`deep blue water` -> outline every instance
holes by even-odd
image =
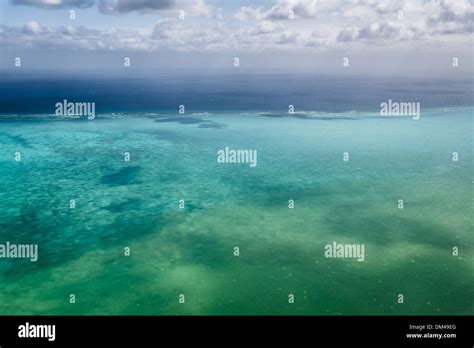
[[[422,109],[432,108],[474,105],[474,81],[467,79],[462,81],[438,80],[420,80],[397,78],[368,78],[296,74],[276,75],[244,75],[237,72],[233,74],[177,74],[167,73],[142,75],[133,73],[119,77],[103,76],[49,76],[45,74],[30,75],[23,73],[16,75],[3,75],[0,84],[0,114],[28,114],[55,113],[54,104],[64,99],[75,102],[96,102],[96,114],[115,112],[176,112],[179,105],[184,103],[187,113],[192,112],[286,112],[291,103],[297,111],[342,112],[359,111],[378,111],[380,103],[389,99],[407,102],[420,102]]]

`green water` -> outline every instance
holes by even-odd
[[[202,121],[174,122],[162,118],[134,117],[88,121],[0,121],[0,243],[36,243],[39,247],[39,260],[0,259],[0,314],[141,314],[238,314],[325,314],[473,314],[474,284],[472,198],[473,149],[472,132],[473,108],[426,111],[418,122],[408,118],[346,117],[269,117],[253,115],[200,115]],[[258,150],[258,164],[254,169],[245,164],[218,164],[215,153],[225,147]],[[325,258],[324,246],[333,242],[365,244],[365,260]],[[69,209],[69,199],[76,199],[76,209]],[[404,199],[404,210],[397,209],[398,199]],[[459,162],[452,161],[452,152],[459,152]],[[69,303],[69,294],[76,294],[76,304]],[[23,155],[20,162],[14,161],[17,150]],[[131,247],[131,256],[124,256],[124,247]],[[288,209],[289,199],[295,200],[295,209]],[[123,153],[130,152],[131,160],[125,163]],[[179,209],[179,199],[185,199],[185,209]],[[404,295],[404,304],[397,303],[398,294]],[[453,256],[452,247],[459,247],[459,256]],[[349,153],[349,162],[342,161],[345,151]],[[240,247],[240,256],[233,256],[235,247]],[[294,294],[295,303],[289,303],[288,294]],[[180,293],[185,295],[185,303],[178,302]]]

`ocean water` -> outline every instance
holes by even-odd
[[[0,315],[38,314],[147,315],[288,314],[292,315],[387,314],[473,314],[474,295],[472,182],[473,166],[473,106],[425,108],[419,121],[404,117],[378,117],[366,112],[309,112],[292,115],[243,111],[176,114],[125,111],[119,115],[103,114],[93,121],[64,119],[36,114],[13,116],[6,112],[0,119],[0,242],[35,243],[39,246],[39,260],[0,259]],[[365,244],[365,262],[324,257],[324,246],[333,243]],[[258,150],[257,165],[217,163],[217,150],[225,148]],[[76,199],[76,209],[69,209],[69,199]],[[76,294],[76,304],[69,304],[69,294]],[[404,210],[397,209],[398,199],[404,199]],[[459,152],[459,162],[452,161],[452,152]],[[21,162],[14,161],[15,151],[22,154]],[[295,200],[295,209],[288,209],[288,200]],[[131,247],[131,256],[124,256],[124,247]],[[125,163],[123,153],[130,152],[130,161]],[[288,294],[294,294],[295,303],[288,303]],[[397,303],[399,293],[404,295],[404,304]],[[178,208],[180,199],[185,199],[185,209]],[[349,162],[343,161],[343,152],[349,152]],[[453,257],[452,248],[459,247],[459,255]],[[180,293],[185,295],[185,304],[178,302]],[[234,256],[234,247],[239,247],[241,256]]]
[[[393,76],[388,78],[374,78],[355,76],[331,76],[315,74],[270,74],[226,73],[218,74],[202,72],[198,73],[174,72],[163,73],[141,72],[130,70],[129,74],[103,75],[90,74],[57,76],[54,72],[41,74],[32,72],[0,73],[0,114],[49,114],[55,112],[55,103],[65,100],[76,102],[95,102],[97,114],[114,113],[176,113],[179,105],[185,105],[187,113],[200,113],[204,112],[225,113],[260,112],[287,113],[289,104],[294,105],[297,112],[307,111],[333,113],[360,112],[378,112],[380,103],[389,100],[408,102],[420,102],[422,109],[467,106],[474,106],[474,80],[468,76],[463,79],[427,79],[423,80]]]

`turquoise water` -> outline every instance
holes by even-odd
[[[472,198],[473,148],[473,107],[424,110],[419,122],[408,118],[385,118],[353,114],[302,114],[290,117],[270,114],[198,114],[189,116],[140,114],[86,121],[49,119],[45,117],[1,119],[0,124],[0,242],[39,244],[39,262],[20,259],[0,259],[0,314],[320,314],[473,314],[474,288]],[[258,150],[258,164],[254,169],[245,164],[218,164],[215,153],[223,147]],[[333,242],[365,244],[365,261],[325,258],[324,246]],[[404,210],[397,209],[398,199],[404,199]],[[452,152],[459,152],[459,162],[452,161]],[[76,209],[69,209],[69,200],[76,199]],[[69,294],[76,294],[76,304],[69,303]],[[23,154],[20,163],[15,161],[15,151]],[[131,256],[124,256],[124,247],[131,247]],[[288,303],[288,294],[295,294],[295,303]],[[295,209],[288,209],[289,199],[295,200]],[[397,303],[398,294],[404,294],[404,304]],[[123,153],[130,152],[131,160],[125,163]],[[343,161],[343,152],[349,152],[350,161]],[[185,209],[178,208],[180,199],[185,199]],[[459,247],[459,256],[453,256],[452,248]],[[233,256],[235,247],[240,247],[240,256]],[[178,302],[180,293],[185,295],[185,303]]]

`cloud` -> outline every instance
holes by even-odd
[[[461,33],[473,33],[474,24],[474,8],[471,1],[463,0],[456,1],[442,1],[440,4],[440,12],[429,17],[428,22],[430,26],[432,26],[434,33],[445,35]]]
[[[396,13],[396,12],[405,8],[406,4],[406,0],[386,0],[378,2],[377,2],[373,4],[372,9],[378,13],[381,14],[385,14]]]
[[[317,14],[319,9],[324,7],[318,6],[318,0],[278,0],[276,4],[266,11],[263,7],[245,6],[241,7],[234,16],[237,20],[260,20],[264,19],[269,20],[289,20],[292,14],[294,18],[314,18]]]
[[[181,9],[186,11],[189,15],[193,16],[207,15],[211,14],[213,9],[202,0],[12,0],[12,5],[20,5],[37,7],[47,9],[51,9],[70,8],[74,7],[79,8],[87,8],[97,6],[100,12],[107,15],[119,15],[132,12],[145,13],[150,13],[158,11],[175,10]]]
[[[276,24],[272,22],[268,21],[261,21],[257,26],[257,27],[249,31],[249,34],[254,36],[255,35],[261,35],[273,33],[280,30],[284,28],[284,26],[280,24]]]
[[[180,51],[192,51],[215,50],[236,47],[239,41],[237,36],[239,32],[232,30],[224,21],[207,21],[203,23],[189,23],[184,21],[167,19],[158,21],[155,25],[150,36],[151,44],[156,48],[165,47]]]
[[[345,28],[341,30],[338,34],[337,39],[337,41],[342,42],[347,42],[357,40],[355,39],[359,38],[359,29],[356,27],[351,27],[349,28]]]
[[[289,19],[290,13],[294,14],[295,18],[313,18],[317,14],[318,10],[318,0],[279,0],[276,5],[275,5],[263,15],[263,18],[268,19]]]
[[[242,21],[246,21],[258,19],[261,19],[261,15],[263,11],[263,7],[243,6],[233,15],[234,19],[236,19]]]
[[[144,51],[152,49],[152,47],[149,43],[149,38],[136,30],[118,29],[114,28],[103,30],[95,29],[91,29],[84,26],[75,26],[71,25],[67,26],[48,27],[42,25],[37,21],[27,22],[22,28],[3,25],[0,26],[0,44],[4,47],[38,48],[45,49],[80,50],[109,50],[109,51],[122,49]]]
[[[363,41],[365,40],[379,43],[380,44],[388,43],[393,44],[398,41],[402,41],[422,38],[425,34],[424,29],[416,26],[403,26],[402,24],[395,22],[383,22],[379,23],[372,23],[361,28],[357,27],[351,27],[342,29],[338,34],[337,40],[339,42]]]
[[[226,12],[209,5],[203,0],[96,0],[99,9],[103,15],[121,15],[133,12],[138,13],[165,12],[154,25],[137,29],[115,28],[97,29],[80,26],[42,26],[37,20],[15,26],[0,26],[0,44],[12,47],[32,47],[95,50],[120,50],[157,51],[162,49],[184,51],[255,50],[269,49],[278,50],[292,49],[299,50],[339,50],[349,45],[362,49],[366,47],[382,47],[393,48],[398,45],[405,48],[415,48],[454,39],[460,50],[468,50],[473,30],[474,12],[472,2],[467,0],[449,1],[411,1],[335,0],[330,1],[294,0],[277,1],[269,6],[243,6],[231,12]],[[85,0],[14,0],[16,4],[27,4],[52,9],[66,5],[89,6],[93,2]],[[184,9],[186,13],[186,20],[179,20],[176,14],[168,12]],[[294,20],[285,20],[290,11],[294,11]],[[204,20],[193,16],[209,16]],[[106,28],[107,19],[100,24]]]
[[[429,40],[446,35],[459,34],[473,34],[474,10],[473,1],[466,0],[452,1],[438,0],[440,1],[389,1],[380,3],[360,2],[354,7],[348,6],[344,9],[344,16],[348,19],[354,19],[351,15],[355,14],[358,20],[352,20],[345,28],[338,30],[337,42],[362,41],[368,41],[393,44],[399,41],[416,40]]]
[[[42,32],[42,28],[41,24],[36,21],[30,21],[23,26],[23,33],[27,34],[28,35],[34,35],[38,34]]]
[[[291,32],[287,31],[279,35],[278,39],[276,42],[276,44],[282,45],[287,44],[293,44],[297,42],[299,40],[300,36],[299,34],[295,32]]]
[[[359,31],[358,38],[363,39],[370,39],[374,40],[379,39],[384,40],[395,39],[399,39],[400,29],[400,24],[391,22],[386,23],[384,22],[382,23],[374,23],[370,25],[366,26]]]
[[[165,10],[175,8],[176,4],[176,0],[162,0],[158,1],[154,0],[101,0],[99,3],[99,8],[102,13],[107,14],[119,14],[126,13],[134,11],[144,12],[148,12],[160,10]]]
[[[33,7],[56,9],[68,7],[86,8],[94,6],[96,2],[95,0],[12,0],[12,4],[16,5],[35,6]]]

